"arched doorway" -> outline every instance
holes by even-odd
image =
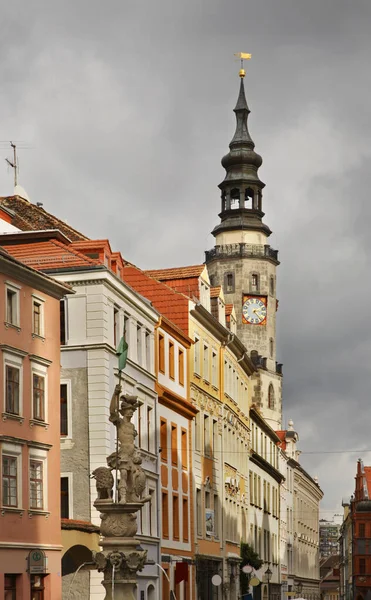
[[[150,584],[147,589],[147,600],[156,600],[156,593],[154,585]]]
[[[90,572],[83,568],[78,572],[79,567],[88,562],[92,562],[92,553],[90,549],[82,545],[74,545],[64,555],[62,558],[62,588],[63,598],[67,598],[70,600],[89,600],[90,596]]]
[[[92,552],[86,547],[82,545],[75,545],[70,548],[64,555],[62,559],[62,577],[70,574],[75,572],[80,566],[86,562],[92,562]]]

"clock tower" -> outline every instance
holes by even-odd
[[[276,315],[278,304],[276,296],[276,269],[279,264],[277,251],[270,246],[268,241],[271,231],[263,221],[263,191],[265,184],[259,179],[258,170],[262,163],[262,157],[254,151],[255,146],[248,129],[248,118],[250,111],[247,104],[244,86],[245,71],[241,68],[239,96],[234,111],[236,115],[236,130],[229,147],[229,152],[222,158],[222,165],[226,172],[224,180],[220,183],[221,197],[220,223],[216,225],[212,232],[215,238],[215,247],[206,252],[206,262],[212,286],[223,285],[226,303],[234,303],[237,320],[237,333],[258,368],[252,401],[256,404],[271,427],[276,430],[281,428],[282,410],[281,398],[282,366],[276,362]]]

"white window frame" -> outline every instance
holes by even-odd
[[[45,304],[45,299],[35,294],[32,294],[32,335],[35,336],[45,338],[45,312],[44,308]],[[37,303],[40,307],[40,332],[38,333],[34,331],[34,307]]]
[[[194,352],[194,373],[195,373],[200,376],[201,374],[201,340],[199,336],[200,335],[195,335]]]
[[[48,367],[44,365],[33,360],[30,361],[31,371],[31,419],[34,423],[43,425],[48,424]],[[34,413],[34,407],[33,384],[33,374],[40,376],[44,378],[44,420],[36,419]]]
[[[48,452],[45,450],[31,446],[29,447],[28,468],[28,504],[30,513],[36,512],[41,512],[43,513],[48,512],[48,483],[47,460]],[[42,464],[43,478],[42,476],[43,490],[43,508],[31,508],[31,497],[30,474],[30,465],[31,461],[41,462]]]
[[[60,436],[60,441],[62,446],[67,440],[72,440],[73,436],[72,412],[72,387],[71,380],[65,379],[60,379],[60,385],[65,384],[67,387],[67,424],[68,432],[67,436]],[[60,406],[59,409],[60,411]]]
[[[208,343],[204,342],[203,343],[203,378],[205,382],[209,383],[210,381],[210,348]]]
[[[152,497],[154,506],[151,505],[151,502],[146,503],[146,509],[144,515],[142,510],[142,535],[145,535],[154,537],[158,537],[158,513],[157,506],[158,502],[157,493],[157,481],[147,476],[145,495],[149,496],[151,491],[153,492]],[[153,531],[151,533],[149,530],[149,525],[150,521],[149,514],[151,510],[151,519],[153,527]]]
[[[8,351],[3,351],[3,379],[4,383],[3,406],[3,411],[6,415],[10,415],[16,418],[23,418],[23,360],[24,356],[16,353],[12,353]],[[18,368],[20,372],[19,379],[19,415],[15,415],[6,412],[6,366]]]
[[[19,444],[14,444],[6,442],[1,442],[1,461],[0,465],[1,473],[1,489],[0,506],[5,510],[23,510],[22,507],[22,446]],[[17,507],[3,507],[2,502],[2,497],[3,489],[2,491],[3,479],[3,455],[13,457],[17,459]]]
[[[73,473],[71,472],[63,472],[60,474],[60,478],[67,478],[68,480],[68,507],[69,519],[73,519],[74,517],[73,502]]]
[[[15,327],[20,328],[20,293],[21,287],[18,285],[10,281],[5,281],[5,318],[4,320],[6,324]],[[8,321],[7,308],[7,295],[8,289],[15,294],[15,298],[16,306],[15,305],[16,313],[16,317],[15,322]]]

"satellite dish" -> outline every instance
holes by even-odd
[[[220,586],[222,582],[222,579],[220,575],[216,574],[212,577],[211,581],[214,586]]]

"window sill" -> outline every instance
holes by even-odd
[[[39,509],[30,509],[29,508],[28,513],[29,518],[31,518],[34,516],[44,516],[47,518],[49,517],[50,513],[50,512]]]
[[[29,423],[31,428],[36,425],[36,426],[40,426],[45,428],[47,430],[49,426],[49,424],[44,421],[39,420],[35,419],[30,419]]]
[[[6,328],[9,328],[17,330],[18,334],[21,330],[21,327],[18,325],[5,321],[4,324]]]
[[[21,516],[23,515],[24,511],[25,510],[17,507],[8,507],[2,506],[0,509],[1,515],[3,516],[7,513],[13,513],[18,514]]]
[[[5,421],[8,419],[12,420],[19,421],[20,424],[22,424],[24,420],[24,417],[12,413],[4,412],[2,414],[2,420]]]
[[[32,334],[32,339],[38,339],[42,341],[43,342],[45,342],[45,337],[39,334],[33,333]]]
[[[195,372],[194,373],[194,377],[201,380],[201,375],[199,373]]]

